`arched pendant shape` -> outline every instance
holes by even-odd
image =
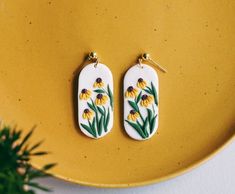
[[[113,125],[113,80],[112,73],[106,65],[99,63],[97,66],[93,63],[85,66],[81,71],[78,80],[78,118],[79,126],[82,132],[89,137],[97,139],[102,137],[106,135],[106,134],[110,132]]]
[[[151,67],[142,63],[142,66],[136,65],[131,67],[126,73],[124,79],[124,124],[125,130],[130,137],[137,140],[145,140],[150,138],[156,133],[158,126],[158,103],[159,97],[158,89],[159,87],[158,76],[155,70]]]

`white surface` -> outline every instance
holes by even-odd
[[[147,82],[147,86],[151,87],[150,85],[151,81],[154,85],[157,91],[157,95],[159,96],[159,85],[157,72],[153,68],[148,65],[144,64],[142,64],[142,68],[137,64],[128,69],[128,70],[125,75],[124,80],[124,86],[123,90],[124,94],[124,120],[123,118],[125,130],[130,137],[137,140],[145,140],[150,138],[156,133],[158,126],[158,117],[159,119],[158,111],[159,113],[158,106],[154,103],[152,104],[152,108],[151,106],[147,107],[152,110],[153,108],[156,114],[157,114],[155,127],[153,131],[149,136],[148,138],[144,139],[139,135],[137,131],[130,126],[125,120],[126,120],[129,114],[132,109],[128,102],[129,100],[134,101],[132,98],[127,98],[125,97],[125,93],[130,86],[131,86],[138,90],[138,95],[142,90],[142,95],[145,94],[149,95],[148,93],[137,87],[137,82],[139,78],[141,78]],[[140,111],[144,118],[146,118],[148,114],[146,108],[144,107],[139,106]],[[142,123],[141,119],[139,119],[140,123]]]
[[[88,125],[88,121],[82,117],[83,112],[86,108],[90,109],[87,104],[87,102],[91,103],[90,99],[88,100],[80,100],[79,97],[80,94],[82,89],[87,89],[91,91],[91,98],[92,98],[94,102],[98,93],[94,92],[95,89],[105,89],[107,92],[107,86],[108,84],[113,94],[113,78],[112,74],[110,70],[106,65],[100,63],[99,62],[95,68],[95,63],[91,63],[91,64],[86,65],[82,70],[79,75],[78,86],[78,115],[79,125],[82,132],[89,137],[94,138],[94,137],[81,126],[81,123]],[[97,133],[97,139],[102,137],[106,135],[111,131],[113,124],[113,111],[110,106],[110,100],[107,101],[107,102],[104,106],[106,110],[110,109],[110,118],[109,123],[107,127],[107,133],[103,130],[100,136]],[[93,86],[97,78],[101,78],[104,84],[104,87],[100,88],[94,88]],[[102,94],[105,95],[107,94]]]
[[[201,166],[197,168],[190,172],[176,178],[167,181],[152,185],[142,187],[125,189],[105,189],[91,188],[69,183],[57,179],[51,178],[40,180],[39,182],[52,188],[56,194],[153,194],[157,193],[162,194],[234,194],[235,192],[235,142],[234,142],[213,158]],[[38,192],[38,194],[44,194],[44,192]]]

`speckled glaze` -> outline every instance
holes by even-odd
[[[34,124],[38,126],[32,141],[46,140],[41,149],[53,153],[43,158],[37,157],[31,162],[35,166],[40,167],[49,162],[55,162],[59,164],[51,171],[56,177],[81,184],[100,187],[127,187],[147,184],[168,179],[184,172],[199,164],[213,154],[233,137],[235,126],[234,122],[235,108],[235,38],[234,34],[235,30],[235,1],[229,0],[183,0],[179,1],[167,0],[137,0],[133,1],[87,0],[34,1],[30,0],[19,1],[11,0],[0,0],[0,118],[11,124],[15,124],[27,132]],[[168,70],[167,74],[159,74],[160,87],[159,122],[158,130],[152,138],[146,141],[135,141],[126,134],[123,124],[123,82],[124,74],[134,62],[134,57],[146,51]],[[108,66],[113,74],[115,95],[114,102],[114,108],[115,112],[112,132],[97,141],[92,140],[81,133],[77,119],[77,85],[78,75],[82,68],[80,63],[91,50],[95,50]]]

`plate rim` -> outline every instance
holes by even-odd
[[[78,184],[84,186],[99,188],[127,188],[144,186],[169,180],[184,174],[198,167],[211,159],[225,148],[235,140],[235,133],[234,133],[229,137],[219,146],[210,153],[195,162],[192,163],[186,167],[177,170],[164,176],[156,178],[154,178],[144,181],[140,181],[129,183],[121,183],[109,184],[103,183],[87,182],[81,181],[71,178],[58,174],[54,173],[51,173],[51,176],[58,179],[69,183]],[[40,166],[33,162],[31,162],[31,165],[36,169],[40,169]]]

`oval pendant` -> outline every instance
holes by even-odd
[[[125,130],[130,137],[137,140],[145,140],[150,138],[156,133],[158,126],[158,89],[159,87],[158,76],[155,70],[151,67],[142,63],[141,68],[138,64],[132,67],[126,72],[124,79],[124,124]]]
[[[102,137],[106,135],[106,134],[110,132],[113,125],[113,80],[112,73],[106,65],[98,63],[96,67],[94,62],[85,66],[80,73],[78,80],[78,120],[80,128],[83,133],[89,137],[97,139]]]

